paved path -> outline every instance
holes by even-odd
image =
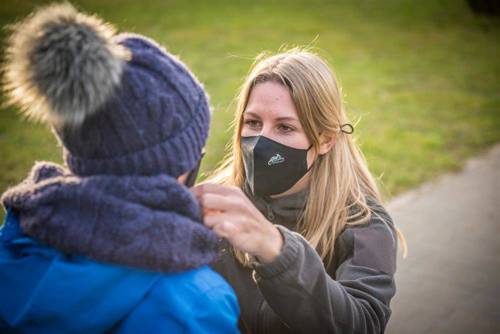
[[[389,203],[388,208],[395,221],[406,236],[409,246],[409,256],[405,259],[399,258],[396,277],[397,293],[391,304],[393,313],[386,332],[391,334],[418,333],[500,333],[500,145],[496,145],[484,155],[468,162],[463,171],[457,174],[446,175],[436,181],[401,196]]]

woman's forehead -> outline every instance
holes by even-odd
[[[298,115],[293,101],[287,88],[280,84],[273,82],[265,82],[256,85],[252,90],[244,113],[248,116],[278,119],[298,120]]]

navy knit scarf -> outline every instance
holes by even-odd
[[[147,177],[135,176],[120,177],[103,175],[84,177],[75,176],[59,165],[44,162],[35,165],[29,177],[20,184],[6,191],[1,199],[4,206],[12,208],[19,216],[21,227],[25,233],[63,252],[76,255],[83,255],[100,261],[167,272],[176,272],[198,267],[213,262],[217,255],[217,236],[201,223],[200,209],[197,202],[186,187],[179,184],[176,179],[165,175]]]

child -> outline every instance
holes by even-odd
[[[3,193],[2,202],[8,212],[0,234],[0,332],[97,333],[101,332],[228,333],[237,332],[238,306],[234,292],[224,280],[207,266],[217,255],[217,236],[201,223],[201,214],[196,200],[182,183],[194,180],[208,133],[210,114],[206,95],[201,85],[183,64],[151,40],[139,35],[123,34],[115,35],[113,28],[96,18],[78,12],[68,4],[57,4],[40,9],[16,26],[8,42],[6,62],[4,70],[7,95],[28,117],[49,123],[63,148],[65,166],[44,162],[35,164],[27,180]],[[63,239],[43,228],[48,222],[62,231],[72,224],[71,237]],[[92,260],[94,254],[83,254],[79,251],[91,244],[99,251],[101,263]],[[125,258],[125,266],[111,265],[115,258]],[[157,255],[144,260],[144,253]],[[139,270],[131,267],[149,268],[156,271]]]

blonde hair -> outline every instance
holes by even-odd
[[[328,263],[333,259],[336,237],[348,226],[366,224],[374,214],[380,217],[368,205],[367,196],[380,203],[381,197],[375,181],[368,169],[366,161],[351,135],[345,134],[341,131],[341,127],[348,122],[337,81],[328,64],[316,54],[310,51],[298,48],[294,49],[267,57],[263,54],[257,58],[241,88],[237,100],[236,113],[234,122],[235,128],[232,144],[229,154],[211,178],[213,182],[235,185],[243,189],[245,181],[245,174],[242,155],[240,148],[240,137],[243,121],[243,116],[252,88],[260,83],[270,81],[279,83],[288,89],[297,110],[299,119],[309,140],[317,153],[319,149],[321,134],[336,135],[336,142],[329,152],[318,157],[311,170],[308,199],[302,217],[298,223],[297,230],[318,252],[324,262]],[[235,255],[241,264],[248,266],[250,262],[249,255],[234,248]],[[406,243],[400,231],[396,229],[400,241],[406,254]]]

